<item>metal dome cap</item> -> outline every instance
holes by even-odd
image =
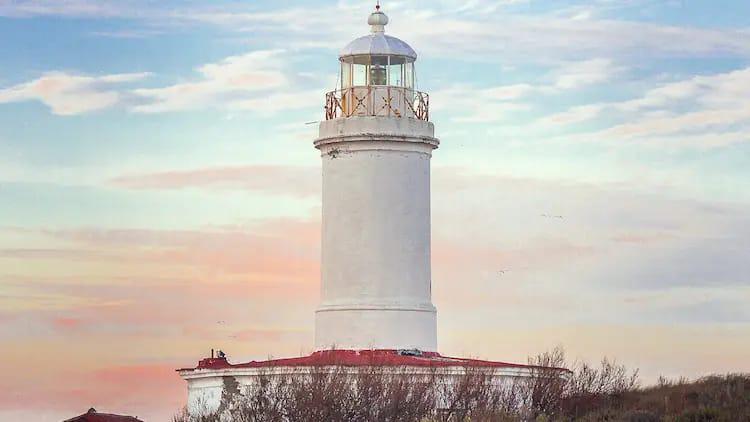
[[[371,14],[368,19],[368,24],[373,26],[373,33],[377,28],[381,33],[384,29],[384,26],[388,24],[389,20],[387,16],[381,11],[378,4],[376,7],[376,11]]]
[[[392,56],[399,57],[405,62],[414,62],[417,57],[416,52],[405,42],[395,37],[385,35],[384,30],[389,21],[388,17],[381,11],[378,3],[375,11],[368,18],[368,23],[371,27],[371,34],[360,37],[352,41],[341,50],[339,56],[341,61],[352,63],[358,61],[355,56]]]

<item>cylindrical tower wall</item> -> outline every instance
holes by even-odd
[[[431,302],[430,249],[430,156],[437,144],[431,123],[411,119],[378,117],[350,117],[323,122],[316,145],[321,150],[323,181],[323,218],[321,303],[316,315],[316,346],[318,350],[334,347],[344,349],[385,349],[416,348],[427,351],[436,350],[436,333],[435,310]]]

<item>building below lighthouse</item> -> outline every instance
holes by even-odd
[[[315,314],[315,352],[304,357],[231,364],[223,356],[204,359],[196,367],[179,370],[180,376],[188,382],[188,408],[191,413],[219,410],[229,376],[241,387],[252,385],[262,375],[287,374],[309,367],[391,367],[420,373],[427,369],[453,374],[472,368],[489,368],[499,378],[529,377],[531,367],[508,363],[446,357],[438,354],[437,312],[431,298],[430,159],[439,145],[429,113],[429,94],[415,90],[417,53],[406,42],[384,33],[389,18],[378,7],[369,17],[370,33],[351,42],[339,53],[340,86],[325,96],[325,120],[320,123],[318,138],[313,142],[322,159],[322,227],[321,300]]]

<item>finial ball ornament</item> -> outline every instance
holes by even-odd
[[[370,15],[368,19],[368,24],[372,26],[384,26],[388,24],[389,20],[387,16],[381,11],[377,10]]]

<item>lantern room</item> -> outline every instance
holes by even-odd
[[[385,34],[385,27],[389,21],[378,5],[368,19],[371,30],[370,34],[355,39],[342,49],[339,56],[340,66],[339,89],[328,94],[326,112],[326,119],[356,116],[374,116],[407,117],[427,120],[427,95],[415,90],[416,78],[414,64],[417,58],[416,52],[405,42],[395,37]]]
[[[354,55],[341,57],[341,70],[340,77],[342,90],[354,86],[390,86],[414,89],[414,59],[405,56],[387,55]]]

